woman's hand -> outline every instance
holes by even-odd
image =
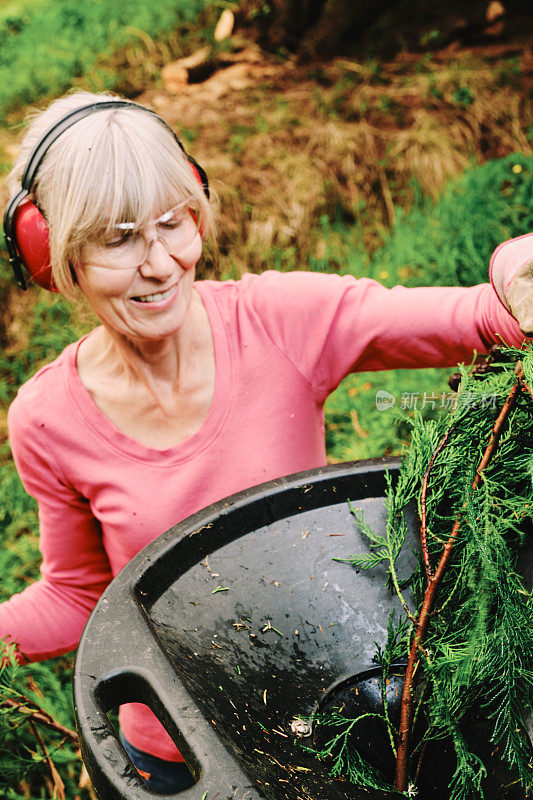
[[[511,282],[507,292],[507,300],[510,311],[518,322],[521,330],[528,337],[533,337],[533,253],[531,258],[524,264],[520,268]]]
[[[491,259],[491,281],[500,299],[509,312],[514,316],[525,336],[533,338],[533,233],[504,242],[496,249]]]

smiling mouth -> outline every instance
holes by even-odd
[[[157,302],[163,300],[169,296],[176,288],[176,284],[174,284],[165,291],[147,295],[133,297],[132,300],[139,302],[146,303]]]

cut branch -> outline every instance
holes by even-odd
[[[533,392],[531,388],[523,379],[523,372],[518,374],[518,378],[521,386],[524,392],[528,394],[531,399],[533,400]]]
[[[0,701],[0,706],[15,708],[21,713],[27,715],[30,725],[36,723],[41,725],[60,734],[79,747],[79,742],[77,733],[58,722],[55,719],[36,704],[25,697],[21,700],[15,700],[3,697]]]
[[[396,764],[395,788],[403,792],[407,791],[409,778],[408,770],[409,764],[409,749],[414,703],[414,676],[419,663],[419,652],[423,645],[429,624],[432,609],[436,600],[441,582],[449,562],[461,526],[461,515],[458,515],[433,577],[429,578],[413,639],[406,672],[402,697],[399,736]],[[492,429],[490,439],[477,468],[471,489],[476,490],[481,482],[483,472],[495,452],[502,428],[521,391],[523,378],[523,370],[519,361],[515,370],[518,380],[513,386]],[[427,540],[422,546],[427,548]]]
[[[55,766],[49,754],[45,744],[34,722],[30,721],[29,726],[32,733],[36,739],[43,755],[51,776],[53,787],[53,797],[59,800],[65,800],[65,790],[64,783]]]

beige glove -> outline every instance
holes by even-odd
[[[533,337],[533,257],[518,270],[507,291],[507,300],[510,311],[518,322],[521,330],[528,337]]]
[[[514,316],[525,336],[533,338],[533,234],[528,234],[503,243],[495,251],[491,260],[491,281],[500,299],[509,312]]]

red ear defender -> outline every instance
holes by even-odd
[[[193,157],[186,153],[185,153],[194,175],[202,187],[205,195],[209,201],[210,197],[209,186],[207,175],[205,171],[198,163]],[[179,145],[183,149],[181,143],[177,140]]]
[[[53,282],[50,260],[49,241],[49,232],[47,223],[37,206],[31,200],[26,199],[16,209],[14,217],[14,232],[22,260],[32,282],[51,291],[58,291]]]
[[[49,230],[46,220],[38,208],[29,198],[41,163],[51,145],[69,128],[78,121],[95,112],[112,108],[132,108],[139,109],[156,117],[173,136],[177,144],[186,156],[197,179],[202,186],[205,195],[209,200],[209,186],[206,173],[194,159],[188,155],[176,134],[164,120],[151,110],[130,101],[120,100],[103,100],[74,110],[58,121],[42,138],[35,147],[27,163],[21,182],[21,189],[10,199],[4,214],[4,224],[5,243],[17,285],[22,289],[26,289],[27,276],[36,284],[51,291],[58,291],[53,282],[49,248]]]

